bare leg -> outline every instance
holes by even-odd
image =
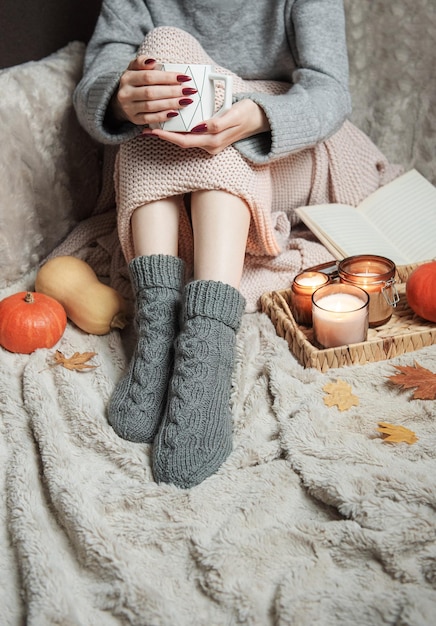
[[[250,220],[250,214],[248,206],[241,198],[220,190],[198,191],[192,194],[191,206],[194,237],[194,280],[213,280],[229,284],[237,289],[240,283],[245,255],[246,245]]]
[[[177,256],[178,247],[179,208],[180,200],[179,196],[156,201],[142,206],[135,210],[131,219],[132,233],[135,251],[136,256],[146,256],[156,254],[163,254]]]
[[[192,194],[191,210],[194,235],[194,280],[185,287],[183,307],[183,324],[175,345],[175,365],[169,387],[167,408],[153,447],[153,470],[156,481],[173,483],[183,488],[190,488],[216,472],[232,451],[232,418],[230,410],[230,397],[236,335],[246,302],[238,290],[243,267],[250,217],[248,207],[241,199],[221,191],[205,191]]]

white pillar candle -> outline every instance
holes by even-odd
[[[326,348],[357,343],[366,340],[368,327],[368,309],[369,295],[363,290],[353,286],[338,284],[319,288],[312,297],[313,306],[312,310],[313,324],[316,341]]]

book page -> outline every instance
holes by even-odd
[[[393,245],[386,237],[383,232],[379,231],[366,217],[364,213],[356,208],[345,205],[331,204],[326,204],[295,209],[297,213],[304,222],[337,259],[360,254],[374,254],[387,257],[392,260],[395,264],[402,265],[409,262],[400,249]]]
[[[409,262],[424,261],[436,257],[436,188],[415,170],[411,170],[380,189],[363,201],[359,209],[363,211],[370,221],[392,242],[400,249]]]
[[[374,192],[356,208],[344,205],[331,204],[303,207],[296,209],[297,214],[337,259],[358,254],[376,254],[390,258],[397,265],[401,265],[429,260],[436,257],[436,188],[414,169]]]

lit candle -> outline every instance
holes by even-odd
[[[369,326],[374,327],[379,326],[387,322],[391,318],[392,312],[392,307],[396,306],[399,298],[395,286],[395,264],[387,258],[375,255],[358,255],[342,260],[338,265],[338,271],[340,282],[357,286],[365,290],[369,295]]]
[[[326,276],[319,273],[304,273],[296,277],[295,282],[297,284],[303,286],[316,287],[320,286],[326,282],[325,280]]]
[[[358,343],[366,340],[368,328],[368,308],[369,296],[364,290],[350,285],[340,284],[330,284],[316,290],[312,297],[312,311],[314,332],[316,341],[325,348]]]
[[[291,308],[295,321],[299,324],[309,326],[312,324],[312,295],[316,289],[329,283],[329,278],[325,273],[314,271],[307,271],[299,274],[295,277],[292,286]]]

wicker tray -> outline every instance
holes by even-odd
[[[277,334],[286,340],[292,352],[304,367],[313,367],[323,372],[329,369],[350,365],[361,364],[389,359],[404,353],[414,351],[436,343],[436,325],[416,316],[409,307],[405,295],[405,280],[414,266],[398,268],[397,279],[404,281],[396,284],[400,299],[389,322],[376,328],[369,328],[367,341],[333,348],[324,349],[318,346],[314,340],[313,329],[298,325],[295,321],[290,308],[291,289],[269,292],[261,296],[261,310],[269,316],[276,329]]]

